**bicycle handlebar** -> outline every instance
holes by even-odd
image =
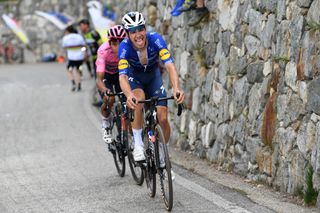
[[[105,93],[105,95],[109,97],[120,96],[124,95],[124,93],[122,92],[118,92],[120,93]]]
[[[138,103],[143,103],[150,104],[150,103],[155,105],[157,102],[166,100],[170,100],[174,99],[174,96],[160,98],[156,96],[155,96],[153,97],[152,97],[148,99],[142,101],[138,101]],[[178,110],[177,115],[180,116],[182,114],[183,106],[182,104],[178,104]],[[177,93],[177,98],[179,98],[180,94],[181,93]],[[133,100],[133,102],[136,102],[136,100]]]

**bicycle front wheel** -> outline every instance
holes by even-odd
[[[158,157],[159,167],[158,171],[160,182],[161,192],[167,211],[171,211],[173,204],[173,189],[172,182],[171,167],[171,163],[170,161],[167,147],[162,129],[158,123],[155,128],[155,133],[156,139],[155,154],[157,159]]]
[[[132,135],[127,127],[126,135],[128,160],[131,173],[137,185],[142,185],[144,181],[144,177],[142,168],[135,162],[133,155],[134,144]]]
[[[113,154],[114,162],[118,173],[120,177],[124,177],[125,173],[125,156],[123,151],[122,144],[119,142],[114,141],[113,144],[115,147],[115,152]]]

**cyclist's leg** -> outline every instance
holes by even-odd
[[[70,81],[71,81],[72,85],[71,91],[75,91],[76,87],[75,78],[74,80],[73,71],[73,66],[72,61],[68,60],[67,69],[67,76]]]
[[[156,71],[155,69],[155,74],[149,81],[148,85],[146,89],[147,93],[147,96],[151,97],[156,96],[161,97],[159,98],[166,97],[166,92],[164,87],[163,84],[159,69],[157,69]],[[170,136],[170,126],[168,120],[168,118],[167,101],[159,101],[157,105],[157,117],[160,125],[163,131],[166,143],[168,143]]]
[[[103,136],[103,140],[108,143],[111,143],[112,141],[112,131],[111,126],[112,128],[113,117],[111,111],[112,108],[115,101],[115,98],[113,97],[109,97],[103,96],[105,95],[100,92],[99,93],[103,101],[103,103],[101,107],[102,121]],[[114,92],[113,90],[114,80],[114,76],[106,74],[105,72],[105,78],[104,82],[106,87],[112,92]],[[108,107],[107,105],[108,103]]]
[[[75,77],[78,88],[77,89],[79,92],[81,89],[81,73],[82,65],[83,61],[81,60],[77,61],[74,62],[76,62],[75,65],[76,68]]]
[[[140,161],[145,159],[143,146],[142,133],[142,126],[143,122],[142,111],[143,105],[139,104],[137,109],[135,110],[134,115],[134,121],[131,123],[134,141],[134,149],[133,154],[134,158],[136,161]],[[139,100],[143,100],[145,99],[145,95],[142,84],[137,80],[133,78],[135,77],[129,77],[129,83],[133,93]]]

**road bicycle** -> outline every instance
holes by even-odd
[[[111,124],[111,131],[115,125],[116,127],[117,133],[112,135],[116,135],[112,140],[112,141],[109,145],[109,150],[113,155],[114,162],[118,173],[121,178],[125,175],[126,163],[125,157],[127,156],[129,165],[133,178],[138,185],[142,185],[144,181],[144,177],[142,169],[134,160],[132,152],[133,152],[134,145],[132,133],[131,126],[130,122],[133,121],[133,114],[132,110],[127,108],[125,96],[124,97],[123,91],[119,93],[107,93],[106,95],[110,97],[115,96],[119,97],[115,103],[114,110],[114,114],[108,107],[108,100],[106,104],[105,110],[110,110],[113,115],[113,120]]]
[[[159,101],[169,100],[173,100],[175,98],[173,96],[169,97],[165,97],[163,98],[155,97],[142,101],[137,101],[144,104],[144,120],[145,122],[143,130],[143,135],[145,155],[146,160],[139,163],[143,170],[144,176],[148,190],[149,197],[154,197],[156,193],[156,174],[158,174],[160,182],[161,192],[167,211],[171,211],[173,204],[173,192],[171,168],[171,163],[170,161],[167,147],[162,129],[158,122],[156,114],[157,110],[156,106]],[[180,116],[182,111],[182,105],[178,103],[178,116]]]

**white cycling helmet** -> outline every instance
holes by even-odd
[[[145,25],[145,20],[142,14],[138,12],[129,12],[123,16],[122,20],[122,24],[125,29],[125,30],[142,25]]]

